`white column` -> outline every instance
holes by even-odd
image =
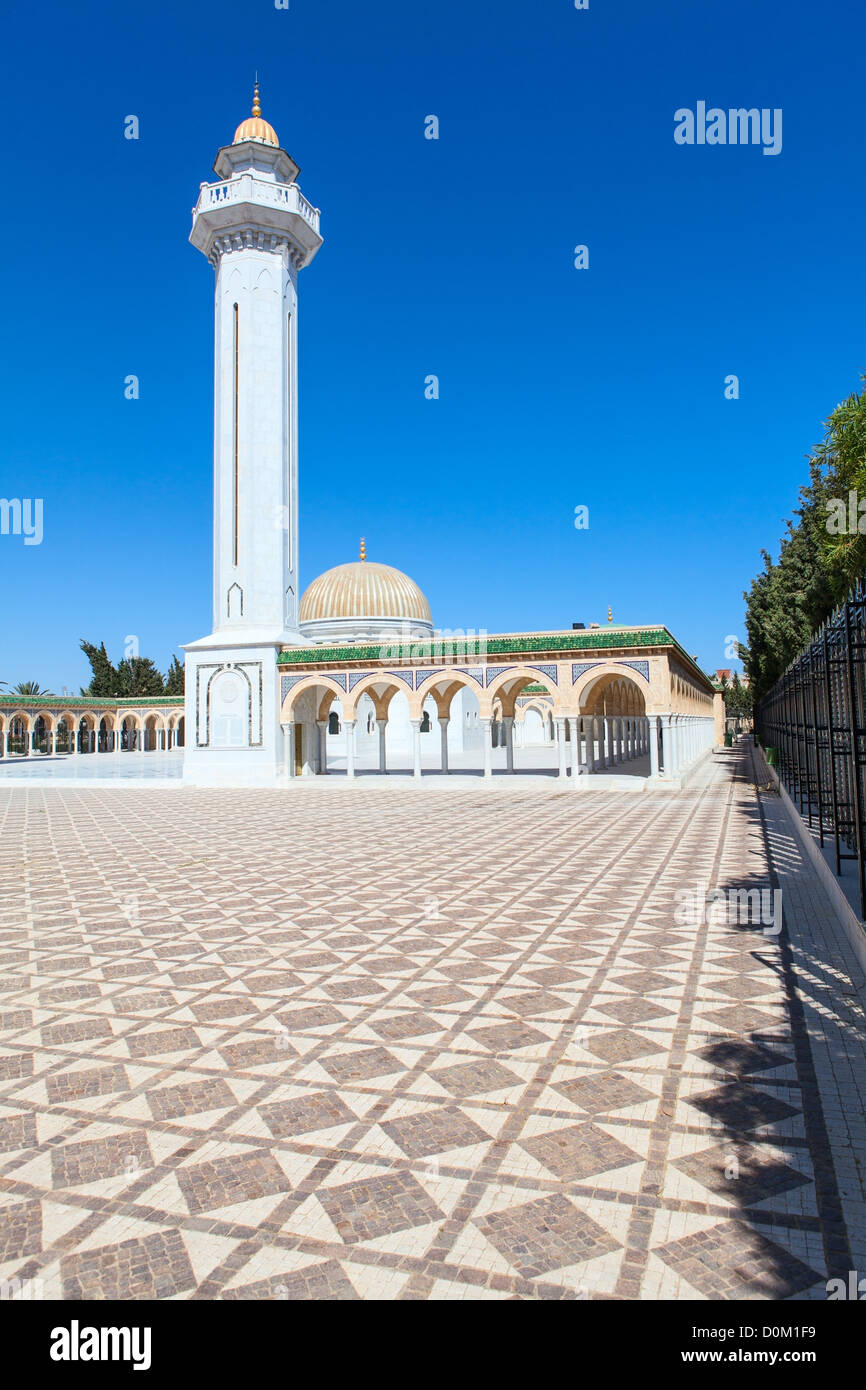
[[[673,777],[674,771],[674,732],[670,722],[671,718],[670,714],[659,714],[662,721],[662,773],[664,777]]]
[[[342,725],[346,738],[347,777],[354,778],[355,774],[355,743],[354,739],[355,725],[355,721],[343,719]]]
[[[78,755],[78,745],[79,731],[76,725],[70,732],[70,750],[73,755]]]
[[[35,725],[31,727],[31,728],[25,741],[28,756],[32,756],[35,751]]]
[[[56,727],[51,731],[51,754],[52,756],[56,755],[57,749],[57,732]]]
[[[647,724],[650,765],[650,776],[656,779],[659,775],[658,734],[659,720],[657,715],[647,716]]]
[[[413,719],[410,721],[412,729],[413,753],[413,777],[417,779],[421,777],[421,736],[420,731],[422,719]]]
[[[448,752],[448,729],[450,721],[450,716],[439,716],[438,721],[440,728],[440,769],[443,774],[449,773]]]
[[[492,719],[489,717],[482,717],[480,721],[482,729],[484,769],[484,777],[489,779],[492,775]]]
[[[387,718],[382,719],[377,719],[378,743],[378,769],[380,774],[386,774],[387,770],[386,740]]]
[[[570,716],[571,740],[571,771],[573,788],[577,786],[580,770],[581,731],[580,727],[582,722],[579,717]]]
[[[319,740],[319,775],[327,775],[327,740],[328,720],[318,720],[317,725]]]
[[[508,773],[514,773],[514,758],[513,735],[514,716],[503,716],[502,723],[505,737],[506,755],[506,769]]]
[[[294,757],[294,726],[292,722],[282,723],[283,739],[283,760],[284,772],[287,778],[291,778],[295,776]]]
[[[6,735],[5,730],[0,730],[0,759],[4,758],[6,753]]]
[[[566,719],[560,716],[556,716],[555,722],[558,750],[558,775],[560,780],[565,780],[567,776],[566,728]]]

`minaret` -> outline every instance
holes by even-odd
[[[226,766],[236,767],[235,782],[269,781],[278,766],[279,732],[276,704],[276,657],[281,646],[303,644],[298,624],[297,470],[298,466],[297,358],[298,274],[320,248],[319,211],[305,199],[297,183],[298,166],[281,146],[273,127],[262,118],[257,82],[251,115],[238,126],[232,143],[219,150],[214,166],[219,182],[202,183],[189,240],[210,260],[216,274],[215,315],[213,633],[187,647],[186,780],[222,780]],[[233,679],[221,679],[231,666]]]

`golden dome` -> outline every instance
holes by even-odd
[[[433,623],[429,605],[422,591],[407,575],[393,567],[363,559],[338,566],[327,571],[312,582],[301,598],[299,617],[300,623],[340,619],[365,618],[388,618]]]
[[[261,117],[261,111],[258,82],[254,88],[254,96],[251,116],[244,120],[236,129],[233,141],[235,145],[247,140],[254,140],[279,148],[279,140],[275,131],[271,125]]]

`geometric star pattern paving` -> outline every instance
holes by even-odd
[[[31,1281],[44,1298],[364,1299],[483,1298],[824,1298],[827,1277],[864,1261],[863,1205],[845,1149],[863,1141],[862,1103],[837,1057],[863,1068],[863,1016],[830,915],[773,798],[757,799],[746,750],[710,763],[696,785],[678,795],[520,789],[314,786],[283,791],[0,790],[0,1279]],[[678,924],[676,890],[699,883],[768,887],[794,874],[808,903],[791,891],[782,935],[725,923]]]

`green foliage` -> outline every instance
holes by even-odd
[[[141,697],[164,695],[165,689],[163,677],[151,659],[142,657],[123,658],[117,667],[118,687],[117,693],[120,698]]]
[[[80,644],[91,665],[92,677],[90,684],[80,691],[83,696],[114,699],[133,698],[148,698],[167,695],[182,696],[184,692],[184,668],[174,655],[165,679],[151,659],[140,656],[125,658],[115,667],[109,659],[104,642],[99,647],[82,639]]]
[[[19,682],[10,692],[15,695],[33,697],[40,696],[50,696],[52,692],[42,689],[37,681],[28,680],[28,681]]]
[[[165,678],[165,694],[183,697],[185,692],[185,673],[183,664],[178,660],[177,656],[173,654],[171,663]]]
[[[107,698],[117,697],[118,691],[118,673],[108,657],[104,641],[99,648],[83,639],[79,642],[81,649],[88,658],[92,671],[92,679],[89,685],[81,690],[82,695]]]
[[[756,703],[766,694],[866,567],[866,535],[855,528],[851,534],[841,533],[831,523],[842,501],[847,516],[851,491],[866,500],[866,390],[856,392],[836,407],[826,422],[824,438],[809,457],[809,482],[799,489],[798,506],[786,524],[777,563],[766,550],[762,552],[763,570],[755,577],[747,593],[746,629],[749,647],[746,664],[751,680],[751,693]]]
[[[744,717],[751,717],[753,709],[753,697],[751,687],[742,685],[738,674],[734,672],[730,686],[724,689],[726,712],[730,715]]]
[[[861,521],[866,532],[866,519],[858,516],[858,499],[866,499],[866,390],[852,395],[836,407],[828,422],[825,437],[813,454],[814,467],[832,484],[831,496],[842,502],[841,512],[848,513],[850,493],[854,492],[853,520],[856,526],[848,533],[838,531],[825,523],[822,538],[822,550],[835,602],[841,601],[866,567],[866,537],[857,523]],[[866,381],[866,374],[860,379]]]

